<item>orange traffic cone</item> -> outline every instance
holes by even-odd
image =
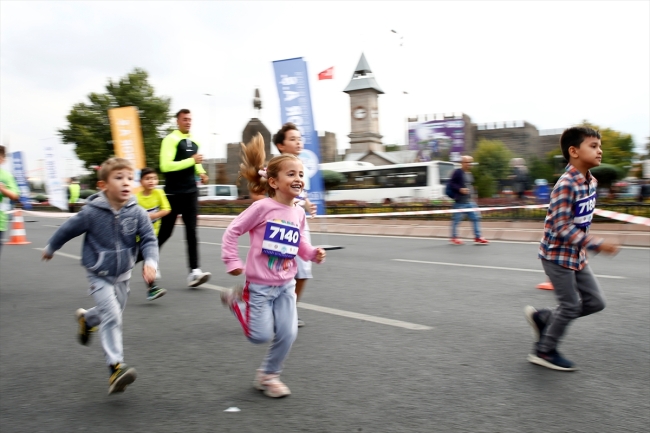
[[[27,241],[25,228],[21,210],[15,210],[10,237],[9,241],[4,244],[7,245],[24,245],[32,243]]]
[[[535,287],[538,289],[545,290],[552,290],[554,289],[552,283],[548,281],[539,284]]]

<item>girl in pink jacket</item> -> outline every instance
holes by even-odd
[[[265,154],[263,138],[258,134],[248,146],[243,146],[243,160],[240,173],[249,182],[249,191],[259,194],[267,193],[269,197],[255,202],[235,219],[225,231],[222,241],[222,257],[228,273],[235,276],[245,272],[247,282],[243,288],[229,289],[221,293],[221,302],[232,311],[239,321],[247,338],[257,344],[272,341],[270,348],[255,377],[254,386],[270,397],[283,397],[290,394],[290,389],[279,380],[283,364],[297,335],[297,318],[295,289],[296,255],[303,259],[321,263],[325,257],[325,251],[311,246],[304,236],[305,212],[293,203],[303,188],[304,169],[300,160],[291,154],[274,157],[264,169]],[[237,244],[238,237],[249,232],[250,245],[245,268],[238,255]]]

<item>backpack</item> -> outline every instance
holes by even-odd
[[[445,195],[452,199],[456,200],[455,199],[456,194],[451,185],[451,178],[447,181],[445,189]]]

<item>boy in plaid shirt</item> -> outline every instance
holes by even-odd
[[[546,273],[554,287],[554,293],[559,304],[556,308],[536,309],[530,306],[525,307],[525,315],[532,328],[537,341],[533,352],[527,357],[530,362],[555,370],[566,371],[576,371],[575,364],[562,356],[556,349],[571,320],[601,311],[605,306],[604,297],[596,279],[587,262],[586,250],[614,254],[618,252],[618,246],[588,234],[595,207],[597,181],[588,170],[601,164],[602,152],[599,132],[587,127],[573,127],[564,131],[559,141],[564,158],[569,162],[565,172],[555,184],[548,209],[538,256]]]

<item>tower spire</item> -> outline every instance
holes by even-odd
[[[351,81],[343,91],[343,92],[348,93],[356,90],[373,89],[379,94],[385,94],[378,84],[365,57],[365,53],[362,53],[360,59],[354,72]]]

